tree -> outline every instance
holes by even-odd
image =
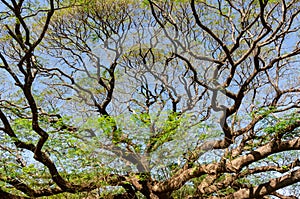
[[[300,148],[300,105],[300,75],[297,67],[299,60],[299,0],[267,1],[261,0],[227,1],[216,0],[144,1],[120,0],[116,1],[94,0],[90,1],[80,0],[52,1],[39,2],[23,0],[10,2],[1,0],[0,57],[1,84],[0,103],[0,151],[1,155],[0,198],[33,198],[37,197],[58,198],[196,198],[299,198],[300,163],[298,152]]]

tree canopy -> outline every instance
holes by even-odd
[[[67,0],[61,1],[1,0],[0,9],[0,198],[145,198],[149,199],[194,198],[226,199],[261,198],[300,198],[300,163],[299,159],[300,141],[300,72],[299,68],[300,40],[300,2],[296,0],[241,0],[145,0],[141,1],[125,0]]]

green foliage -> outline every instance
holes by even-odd
[[[275,111],[276,111],[276,107],[270,106],[268,107],[262,107],[257,110],[253,111],[251,114],[252,117],[258,116],[262,116],[265,117],[269,115]]]
[[[292,113],[290,114],[285,116],[281,118],[273,125],[267,127],[263,130],[268,134],[272,134],[274,133],[278,135],[283,134],[281,135],[286,134],[285,138],[292,137],[293,137],[293,131],[290,130],[290,127],[295,125],[299,122],[300,116],[299,118],[299,114]],[[297,134],[297,132],[294,133]]]
[[[250,180],[246,178],[239,178],[237,181],[238,183],[250,185]]]
[[[141,198],[157,194],[157,198],[163,198],[170,194],[174,198],[227,196],[240,190],[223,182],[240,175],[244,176],[229,184],[239,183],[247,191],[247,186],[261,185],[279,174],[274,171],[248,174],[249,169],[269,165],[276,165],[284,174],[295,171],[289,167],[298,155],[297,140],[300,136],[299,121],[299,112],[294,111],[298,103],[299,84],[296,66],[299,46],[290,44],[298,33],[298,0],[292,4],[271,0],[262,8],[259,1],[219,1],[195,0],[195,9],[189,0],[154,0],[150,10],[150,1],[118,0],[76,0],[50,1],[27,0],[18,2],[6,2],[0,5],[0,89],[0,189],[21,196],[25,186],[38,192],[63,189],[64,193],[44,198],[117,198],[131,188]],[[209,189],[217,188],[213,193],[199,187],[208,182]],[[9,181],[15,179],[25,184],[20,188]],[[63,178],[66,183],[58,188],[57,177]],[[163,189],[163,194],[153,189],[158,185]],[[289,147],[296,151],[278,152]],[[278,145],[273,152],[269,143]],[[51,7],[54,6],[54,14],[50,19]],[[253,64],[258,58],[258,66]],[[286,146],[290,143],[297,143],[292,146]],[[293,140],[297,142],[284,142]]]
[[[172,193],[172,197],[175,199],[181,199],[188,195],[193,195],[196,191],[195,187],[191,185],[186,185],[181,188],[182,189],[177,190]]]

